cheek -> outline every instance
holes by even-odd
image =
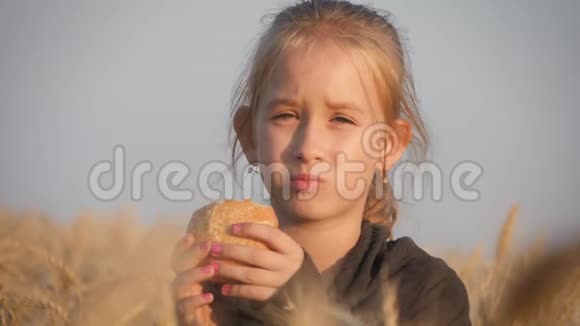
[[[276,134],[271,132],[271,128],[269,128],[263,124],[257,124],[256,141],[256,146],[258,158],[259,161],[265,164],[272,162],[274,158],[275,148],[276,148],[275,141],[272,137]]]
[[[372,170],[378,159],[374,158],[373,152],[370,152],[368,146],[364,144],[362,140],[362,136],[358,133],[351,135],[346,135],[340,138],[340,140],[336,144],[336,148],[337,150],[336,155],[343,155],[346,161],[353,162],[362,163],[364,167],[364,171]]]
[[[342,141],[336,155],[342,155],[342,158],[336,160],[336,172],[339,174],[343,174],[343,176],[339,176],[335,179],[337,183],[343,183],[342,185],[338,184],[335,186],[351,189],[359,188],[362,184],[366,189],[372,181],[377,161],[373,156],[369,154],[362,144],[360,135],[353,135],[352,137],[344,138],[342,139],[348,139],[348,141]]]
[[[257,152],[259,160],[265,164],[273,163],[282,161],[283,152],[289,145],[292,137],[289,133],[275,128],[271,126],[263,126],[258,128],[257,137]]]

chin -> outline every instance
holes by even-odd
[[[329,212],[319,208],[314,205],[301,202],[302,203],[291,204],[288,208],[292,215],[301,220],[320,220],[324,219],[329,216]]]
[[[335,214],[331,209],[335,207],[327,200],[317,194],[306,199],[298,198],[294,193],[289,200],[281,200],[280,206],[289,216],[293,216],[298,220],[321,220],[329,217]]]

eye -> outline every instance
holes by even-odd
[[[283,113],[274,117],[273,119],[278,120],[285,120],[290,118],[294,118],[296,116],[290,113]]]
[[[348,118],[347,118],[343,116],[337,116],[332,120],[335,120],[341,123],[355,124],[354,123],[354,122]]]

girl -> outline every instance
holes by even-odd
[[[348,320],[336,315],[335,322],[352,325],[383,325],[394,317],[400,325],[470,325],[468,299],[465,287],[457,275],[443,260],[429,255],[406,236],[393,241],[391,230],[397,218],[397,205],[386,175],[411,143],[424,155],[427,149],[428,139],[419,113],[405,52],[397,30],[389,20],[389,16],[369,7],[344,1],[312,0],[290,6],[280,12],[260,39],[246,75],[235,95],[232,116],[234,136],[232,159],[237,162],[236,147],[238,140],[247,160],[257,167],[271,198],[271,204],[280,221],[280,229],[252,223],[232,226],[232,232],[268,243],[269,250],[216,243],[197,243],[190,233],[176,246],[173,263],[176,276],[173,286],[179,320],[185,325],[283,325],[292,312],[322,303],[322,292],[357,319]],[[246,263],[242,266],[213,261],[204,267],[198,264],[207,256],[224,257]],[[387,315],[382,309],[389,294],[396,294],[397,315]],[[220,275],[237,281],[218,288],[206,281],[214,275]],[[396,288],[385,287],[386,283],[398,284]]]

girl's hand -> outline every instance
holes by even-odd
[[[179,325],[204,326],[217,326],[216,322],[212,317],[212,310],[209,304],[213,301],[213,295],[210,293],[203,293],[203,288],[201,282],[208,280],[214,275],[215,271],[213,265],[198,266],[203,259],[208,256],[211,243],[207,242],[193,245],[195,240],[193,234],[187,233],[176,245],[173,252],[171,264],[176,276],[172,284],[172,290],[176,306],[176,310]]]
[[[242,245],[214,243],[211,248],[211,256],[231,259],[251,266],[242,266],[222,261],[213,261],[218,265],[216,273],[225,278],[240,282],[243,284],[222,284],[221,293],[226,296],[239,297],[259,301],[265,301],[271,298],[298,270],[301,266],[304,258],[303,248],[288,235],[278,228],[270,225],[255,223],[239,223],[231,226],[232,233],[238,236],[247,237],[261,241],[271,249],[264,249]]]

